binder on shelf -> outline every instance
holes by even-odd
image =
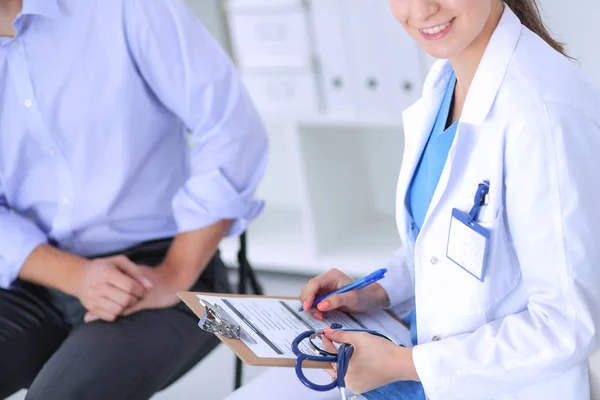
[[[384,117],[390,115],[390,99],[386,94],[389,90],[390,75],[386,75],[389,70],[389,66],[384,65],[386,58],[384,54],[387,50],[386,42],[392,38],[387,37],[381,22],[382,12],[387,6],[387,2],[383,2],[368,0],[345,0],[345,9],[348,13],[346,21],[360,21],[360,23],[348,23],[347,35],[349,46],[346,46],[351,56],[350,63],[356,71],[357,99],[358,112],[363,116]]]
[[[324,110],[327,114],[340,115],[352,115],[357,112],[356,93],[357,78],[353,73],[349,54],[351,43],[348,39],[347,32],[348,19],[344,12],[346,8],[346,0],[319,0],[313,2],[310,11],[310,17],[314,43],[318,60],[317,65],[320,87],[324,103]]]
[[[392,114],[399,116],[402,111],[414,103],[421,95],[424,78],[425,69],[423,65],[423,52],[420,47],[406,32],[390,11],[390,9],[382,10],[381,21],[384,37],[386,37],[385,44],[387,48],[382,54],[384,58],[383,64],[387,70],[385,74],[390,80],[387,86],[389,99]]]

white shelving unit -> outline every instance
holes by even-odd
[[[358,276],[385,264],[394,250],[400,245],[396,229],[394,211],[395,187],[403,149],[403,137],[400,123],[396,121],[367,121],[331,119],[324,117],[301,120],[282,119],[267,121],[271,144],[271,153],[269,166],[257,196],[268,202],[264,212],[248,229],[248,248],[250,261],[257,268],[271,271],[300,273],[315,275],[334,267]],[[225,262],[235,263],[238,246],[238,238],[227,238],[221,246]]]
[[[250,262],[256,269],[314,275],[335,267],[355,276],[361,276],[385,265],[400,244],[395,222],[395,192],[404,143],[400,112],[417,98],[430,61],[403,32],[387,9],[387,3],[371,0],[225,0],[214,3],[224,18],[218,25],[218,32],[228,31],[228,38],[218,40],[232,44],[229,51],[266,124],[270,139],[270,161],[257,195],[267,203],[263,214],[248,227],[248,253]],[[221,242],[222,255],[226,263],[237,265],[238,237],[230,237]],[[353,38],[361,37],[361,29],[369,37],[357,45]],[[367,62],[358,66],[362,59],[360,45],[368,56]],[[353,17],[349,12],[368,14],[368,18]],[[334,24],[332,10],[340,10]],[[344,7],[346,1],[353,7]]]

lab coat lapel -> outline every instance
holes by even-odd
[[[404,113],[405,144],[406,148],[403,159],[398,188],[399,192],[404,194],[404,200],[406,200],[407,191],[425,147],[430,134],[443,98],[443,94],[429,99],[424,98]]]
[[[519,20],[509,7],[505,5],[504,13],[486,48],[468,92],[461,117],[461,122],[476,125],[483,123],[492,109],[497,95],[503,82],[519,38],[522,26]]]
[[[494,32],[486,49],[468,92],[462,114],[457,129],[454,140],[424,221],[423,228],[427,225],[428,220],[439,204],[448,184],[451,175],[456,149],[460,147],[463,140],[461,133],[466,124],[476,126],[482,124],[486,119],[492,108],[505,76],[520,35],[521,23],[509,7],[505,5],[505,10],[497,28]]]
[[[407,201],[408,189],[434,124],[444,96],[444,89],[449,77],[450,67],[449,63],[441,63],[432,74],[425,83],[422,99],[403,112],[403,122],[405,137],[405,149],[397,187],[398,205],[405,211],[397,214],[402,220],[397,221],[399,230],[403,233],[405,226],[406,216],[408,212],[408,205]]]

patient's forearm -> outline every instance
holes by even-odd
[[[19,278],[36,284],[51,287],[62,291],[73,296],[81,282],[85,264],[89,261],[84,258],[67,253],[46,244],[38,246],[29,256],[20,271]]]
[[[162,265],[169,270],[171,276],[176,280],[184,284],[191,284],[197,280],[204,270],[209,261],[214,254],[220,242],[229,230],[232,224],[232,220],[223,220],[199,230],[178,234],[174,240]]]

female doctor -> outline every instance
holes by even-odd
[[[414,348],[403,348],[369,334],[331,331],[325,335],[333,342],[353,344],[355,348],[346,377],[347,387],[369,399],[461,399],[576,400],[590,399],[587,357],[595,350],[600,319],[600,109],[600,96],[564,54],[561,45],[552,39],[541,21],[535,0],[390,0],[392,11],[406,30],[429,54],[439,59],[426,79],[422,98],[403,114],[406,146],[397,189],[397,222],[405,248],[383,281],[362,290],[328,298],[311,311],[315,315],[339,308],[355,311],[392,306],[415,299],[411,326]],[[330,292],[351,280],[341,272],[334,269],[310,281],[300,294],[306,309],[317,295]],[[256,382],[232,398],[295,398],[292,390],[280,379],[281,393],[270,383],[268,389]],[[338,392],[329,392],[328,397],[303,391],[298,398],[338,398]]]

